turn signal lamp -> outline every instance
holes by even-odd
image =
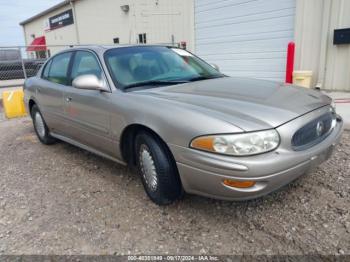
[[[238,188],[248,188],[252,187],[257,183],[253,181],[239,181],[227,179],[226,179],[223,181],[224,185],[231,187]]]

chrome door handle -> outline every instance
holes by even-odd
[[[71,102],[72,100],[72,98],[70,97],[66,97],[66,102]]]

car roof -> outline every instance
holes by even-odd
[[[175,46],[163,45],[157,45],[135,44],[126,44],[124,45],[87,45],[71,46],[69,50],[70,50],[89,49],[98,52],[105,51],[105,50],[118,48],[129,47],[172,47],[176,48]]]
[[[69,46],[69,48],[62,50],[55,55],[57,55],[61,53],[72,51],[86,49],[84,50],[89,50],[94,52],[100,56],[104,56],[103,55],[106,50],[119,48],[132,47],[168,47],[177,48],[176,46],[155,44],[126,44],[124,45],[75,45],[77,46],[73,45]]]

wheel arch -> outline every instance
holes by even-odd
[[[136,161],[134,152],[135,144],[135,138],[138,133],[142,132],[146,132],[153,136],[154,137],[159,141],[162,143],[165,148],[170,154],[173,160],[174,161],[175,161],[174,157],[170,149],[164,139],[155,131],[151,128],[147,126],[142,124],[134,123],[135,124],[130,124],[124,128],[120,137],[120,149],[121,155],[123,159],[127,164],[131,166],[135,166],[136,165]]]
[[[28,106],[29,112],[28,112],[31,116],[31,112],[34,105],[37,105],[38,107],[38,104],[35,99],[36,98],[30,97],[28,101]]]

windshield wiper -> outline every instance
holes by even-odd
[[[205,80],[217,78],[225,77],[225,75],[220,75],[218,76],[200,76],[189,79],[183,80],[152,80],[136,83],[128,85],[125,86],[124,89],[135,88],[133,87],[152,86],[171,85],[181,84],[191,82]]]
[[[198,81],[205,80],[207,80],[212,79],[225,77],[225,75],[219,75],[217,76],[200,76],[192,78],[187,81],[192,82]]]
[[[147,86],[152,86],[169,85],[173,85],[185,83],[189,82],[186,80],[171,80],[173,81],[167,80],[149,80],[151,81],[146,81],[132,84],[125,86],[124,89],[132,88],[136,87]]]

